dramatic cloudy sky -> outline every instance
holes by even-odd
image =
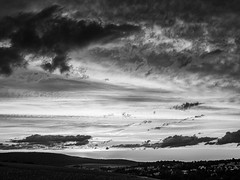
[[[239,0],[68,0],[0,0],[0,114],[2,138],[7,139],[12,137],[51,132],[48,128],[53,127],[55,133],[62,133],[75,134],[79,130],[94,137],[102,136],[106,139],[113,136],[121,143],[128,138],[132,141],[136,140],[157,139],[177,134],[193,135],[198,133],[202,136],[217,137],[223,136],[227,130],[232,131],[240,129],[238,121],[240,116],[240,12],[240,5]],[[184,111],[174,107],[179,107],[186,102],[194,103],[200,101],[200,106]],[[64,121],[64,119],[57,121],[57,116],[84,116],[85,119],[79,119]],[[22,117],[36,117],[48,116],[49,120],[26,120]],[[16,123],[15,116],[23,118]],[[146,125],[140,128],[135,124]],[[190,119],[199,119],[196,123]],[[94,117],[101,119],[90,119]]]
[[[125,65],[130,62],[140,64],[145,61],[152,68],[175,69],[173,70],[185,69],[189,72],[205,74],[225,75],[238,78],[239,74],[239,63],[237,55],[239,46],[239,22],[238,5],[237,1],[232,0],[227,2],[214,0],[209,1],[201,0],[193,2],[187,0],[183,1],[172,0],[170,1],[147,1],[143,0],[121,1],[113,1],[105,0],[93,1],[89,0],[69,1],[59,0],[53,1],[49,0],[44,2],[27,0],[23,1],[7,1],[1,0],[1,28],[0,32],[1,44],[1,61],[0,70],[1,74],[11,74],[12,68],[19,65],[25,66],[27,61],[26,56],[30,54],[50,58],[51,63],[42,64],[43,69],[51,72],[58,69],[62,72],[70,71],[67,63],[70,57],[70,51],[76,51],[87,47],[96,43],[105,45],[111,43],[110,48],[105,47],[101,48],[93,47],[90,51],[91,55],[103,56],[104,60],[108,59],[115,60],[109,55],[118,56],[122,59],[128,59],[127,62],[117,62],[118,64]],[[115,48],[117,44],[121,48]],[[209,62],[209,58],[214,59]],[[126,49],[122,49],[123,45]],[[126,58],[123,56],[131,56]]]

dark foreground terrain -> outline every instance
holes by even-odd
[[[237,180],[240,176],[240,159],[223,160],[215,161],[197,161],[192,162],[168,161],[146,162],[146,163],[115,159],[116,160],[108,160],[84,158],[69,156],[61,154],[47,153],[41,153],[33,152],[29,153],[19,152],[14,153],[0,153],[0,180],[10,180],[14,179],[19,180],[41,180],[59,180],[64,179],[69,180],[73,180],[77,179],[82,180],[137,180],[144,179],[148,180],[159,179],[181,179],[185,180],[189,179],[210,179],[208,180],[222,179]]]
[[[110,168],[108,167],[123,167],[134,166],[138,164],[132,161],[124,160],[101,160],[68,156],[67,155],[48,153],[20,153],[16,153],[0,153],[0,179],[3,180],[7,179],[8,180],[16,179],[17,180],[59,180],[73,180],[77,179],[82,180],[134,180],[144,179],[133,175],[126,175],[118,173],[109,172],[101,171],[100,167]],[[79,166],[81,167],[86,166],[86,168],[75,168]],[[143,178],[146,179],[151,179],[149,178]]]

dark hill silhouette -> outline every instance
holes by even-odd
[[[96,159],[77,157],[60,154],[51,153],[31,152],[12,152],[10,153],[0,153],[0,162],[9,162],[16,163],[33,164],[43,165],[56,166],[64,166],[76,164],[92,163],[111,164],[119,164],[132,166],[130,165],[136,165],[137,163],[133,161],[118,159],[105,160],[101,159]]]

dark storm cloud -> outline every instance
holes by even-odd
[[[87,144],[89,139],[92,137],[90,136],[81,135],[71,136],[53,135],[42,135],[36,134],[27,137],[23,139],[17,140],[12,140],[12,142],[17,143],[26,143],[35,144],[48,145],[52,145],[60,143],[64,143],[68,142],[75,141],[80,144],[81,143],[85,142],[85,144]]]
[[[203,142],[209,142],[215,140],[216,138],[207,137],[203,137],[199,138],[196,136],[188,136],[177,135],[173,136],[170,136],[164,139],[161,145],[162,148],[167,147],[178,147],[192,145],[196,145]]]
[[[127,24],[125,22],[145,22],[150,25],[156,24],[163,27],[168,26],[173,35],[169,35],[170,38],[177,38],[181,37],[189,40],[198,39],[194,42],[201,42],[204,36],[204,30],[206,27],[209,33],[206,39],[210,39],[212,43],[224,45],[223,41],[230,37],[236,38],[235,43],[240,47],[238,42],[240,25],[239,21],[240,3],[238,0],[198,0],[194,1],[188,0],[92,0],[48,0],[44,1],[30,0],[2,0],[0,3],[0,17],[4,18],[0,22],[0,40],[9,38],[12,40],[13,48],[18,49],[19,53],[27,52],[50,56],[53,61],[42,64],[42,68],[51,72],[58,68],[62,72],[69,71],[68,60],[68,53],[71,49],[88,45],[89,43],[103,39],[107,41],[127,35],[126,32],[131,32],[139,30],[139,27]],[[225,57],[217,61],[208,61],[206,57],[200,57],[200,61],[194,55],[202,52],[197,49],[194,53],[181,52],[179,53],[152,53],[145,56],[149,64],[155,67],[164,68],[175,66],[178,68],[184,68],[191,72],[211,73],[219,75],[224,74],[229,74],[233,76],[239,77],[239,61],[225,61]],[[11,73],[12,62],[5,66],[0,65],[3,70],[1,72],[7,74]],[[184,20],[184,25],[177,26],[176,19]],[[65,18],[60,15],[64,13],[70,14],[70,18]],[[203,22],[207,24],[205,28],[198,22]],[[145,76],[151,75],[151,71],[148,71]],[[96,20],[82,20],[87,18],[91,18]],[[7,15],[14,15],[14,17],[5,17]],[[115,25],[121,21],[122,25]],[[216,58],[222,54],[215,54]],[[18,14],[20,12],[24,13]]]
[[[227,132],[222,138],[218,139],[217,144],[222,145],[222,144],[235,143],[240,143],[240,130],[239,130],[235,132]]]
[[[4,74],[8,75],[11,74],[13,66],[19,66],[24,65],[24,63],[23,59],[19,54],[18,50],[15,48],[0,48],[0,74]]]
[[[11,17],[4,17],[0,22],[0,39],[11,39],[12,46],[7,49],[2,49],[0,52],[2,56],[0,58],[0,73],[7,74],[11,74],[11,67],[22,62],[21,53],[32,53],[52,57],[52,62],[49,62],[42,65],[43,69],[53,72],[57,67],[62,72],[68,71],[69,67],[67,63],[69,59],[67,54],[71,49],[83,47],[93,42],[107,42],[110,40],[125,36],[132,32],[140,30],[138,26],[127,24],[118,25],[114,24],[103,24],[103,22],[92,20],[76,20],[60,16],[62,12],[62,6],[54,5],[36,13],[24,13]]]
[[[60,54],[56,54],[58,55],[52,59],[52,63],[48,63],[42,64],[42,68],[45,70],[50,71],[48,72],[52,72],[57,68],[59,68],[61,73],[68,71],[69,71],[70,67],[68,66],[66,62],[67,60],[68,59],[66,54],[64,53]]]

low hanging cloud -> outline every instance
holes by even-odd
[[[63,149],[68,147],[79,146],[87,145],[92,137],[88,135],[75,135],[77,136],[71,135],[65,135],[67,136],[61,135],[43,135],[35,134],[33,135],[27,136],[26,138],[20,139],[14,139],[10,140],[11,144],[6,144],[0,143],[0,149],[3,150],[23,149],[40,149],[44,148]]]
[[[220,145],[231,143],[240,143],[240,130],[239,130],[235,132],[226,132],[226,133],[222,138],[218,139],[217,144]]]
[[[150,143],[150,141],[145,142],[142,144],[125,144],[115,145],[112,147],[119,148],[139,148],[143,147],[148,148],[163,148],[170,147],[170,148],[174,147],[178,147],[191,146],[196,145],[203,142],[208,143],[212,141],[217,139],[218,138],[210,137],[198,137],[194,135],[192,136],[187,136],[177,135],[173,135],[175,136],[170,136],[162,140],[162,142],[154,143]]]
[[[13,143],[15,143],[10,145],[6,144],[2,144],[2,148],[0,145],[0,149],[22,149],[37,148],[41,147],[42,148],[64,148],[70,146],[78,146],[87,145],[92,137],[88,135],[75,135],[77,136],[69,135],[65,136],[61,135],[43,135],[35,134],[33,135],[25,137],[27,138],[19,139],[14,139],[10,141]]]
[[[11,140],[11,142],[18,143],[25,143],[36,144],[49,145],[57,143],[64,143],[68,142],[75,141],[79,143],[90,139],[91,137],[92,136],[84,135],[69,136],[57,135],[42,135],[36,134],[27,137],[23,139],[17,140]]]
[[[14,65],[20,65],[23,61],[23,54],[30,53],[46,56],[53,58],[51,62],[43,63],[42,68],[51,72],[58,68],[59,68],[61,73],[69,70],[68,61],[68,52],[76,48],[81,48],[93,43],[106,43],[111,40],[126,36],[133,32],[140,30],[140,27],[129,24],[124,24],[120,25],[116,24],[104,24],[103,22],[95,20],[77,20],[61,16],[63,8],[57,5],[53,5],[37,13],[32,12],[30,13],[23,13],[13,17],[4,17],[0,22],[0,40],[9,39],[11,40],[11,45],[8,49],[0,48],[0,73],[5,74],[10,74]]]
[[[173,147],[178,147],[191,146],[196,145],[200,143],[205,143],[205,145],[222,145],[232,143],[238,143],[239,146],[240,142],[240,130],[233,132],[226,132],[226,133],[223,137],[219,138],[211,137],[198,137],[194,135],[192,136],[186,136],[178,135],[170,136],[162,140],[162,142],[156,143],[150,144],[152,143],[134,144],[122,144],[113,146],[113,147],[118,148],[139,148],[143,147],[152,148],[164,148],[168,147],[172,148]]]
[[[207,137],[200,137],[200,138],[196,136],[188,136],[177,135],[173,136],[170,136],[164,139],[161,145],[162,148],[167,147],[179,147],[183,146],[196,145],[203,142],[209,142],[214,140],[217,138]]]

